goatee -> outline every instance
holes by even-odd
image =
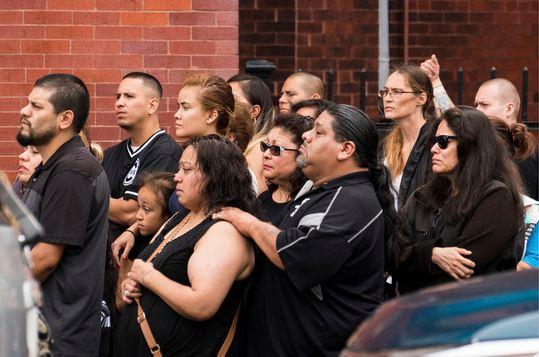
[[[296,159],[297,166],[301,169],[305,168],[308,164],[308,160],[306,156],[304,154],[300,154]]]
[[[16,136],[16,139],[19,144],[24,147],[28,146],[29,145],[33,145],[33,141],[31,137],[29,135],[25,135],[21,132],[18,132]]]

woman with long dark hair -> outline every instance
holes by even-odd
[[[523,220],[523,210],[520,196],[521,186],[519,174],[509,155],[486,116],[478,110],[468,107],[447,110],[434,124],[435,134],[432,149],[432,176],[426,184],[413,193],[403,210],[403,223],[397,233],[395,277],[398,281],[398,290],[402,293],[446,281],[465,279],[475,276],[508,269],[514,269],[517,262],[516,239]]]
[[[116,331],[115,356],[148,356],[151,350],[159,349],[164,356],[190,355],[195,356],[212,356],[217,354],[225,340],[241,298],[243,290],[254,265],[254,255],[251,245],[230,223],[212,220],[211,214],[223,206],[232,206],[251,212],[256,211],[256,200],[245,160],[237,146],[222,137],[213,135],[205,137],[198,137],[188,142],[180,160],[180,169],[175,177],[177,197],[186,210],[178,212],[166,223],[134,262],[126,280],[122,283],[123,299],[126,304],[119,321]],[[148,338],[148,329],[154,338]]]
[[[246,74],[239,74],[227,79],[230,85],[236,101],[248,105],[255,126],[254,135],[244,152],[249,167],[254,173],[257,179],[259,192],[265,191],[267,187],[262,172],[262,154],[258,149],[261,141],[266,137],[273,125],[274,115],[273,103],[270,91],[267,85],[258,77]]]

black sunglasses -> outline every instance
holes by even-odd
[[[441,149],[445,149],[448,147],[450,139],[451,140],[457,140],[457,136],[444,135],[434,136],[435,141]]]
[[[275,156],[280,156],[281,152],[285,150],[290,151],[300,151],[297,149],[293,149],[285,148],[281,146],[277,145],[270,145],[267,143],[261,140],[260,144],[260,148],[262,152],[264,152],[269,149],[271,154]]]

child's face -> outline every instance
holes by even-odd
[[[144,186],[139,189],[138,196],[138,200],[139,208],[136,216],[138,229],[142,235],[152,235],[156,233],[162,225],[168,218],[168,215],[164,212],[164,208],[155,193],[151,189],[146,186]]]

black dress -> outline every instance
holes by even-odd
[[[234,283],[218,311],[212,318],[206,321],[193,321],[177,313],[158,296],[150,290],[142,287],[141,303],[150,327],[157,342],[160,346],[163,356],[212,356],[216,355],[225,339],[242,295],[246,282],[241,281]],[[167,244],[163,250],[156,256],[152,262],[155,268],[170,279],[183,285],[190,286],[187,270],[187,265],[196,243],[215,222],[211,218],[207,218],[183,235]],[[151,356],[150,352],[141,330],[136,320],[137,312],[137,305],[133,303],[126,306],[121,315],[116,329],[114,345],[114,356]],[[149,257],[162,241],[165,235],[180,222],[184,214],[174,216],[159,236],[140,254],[139,258],[145,260]]]

